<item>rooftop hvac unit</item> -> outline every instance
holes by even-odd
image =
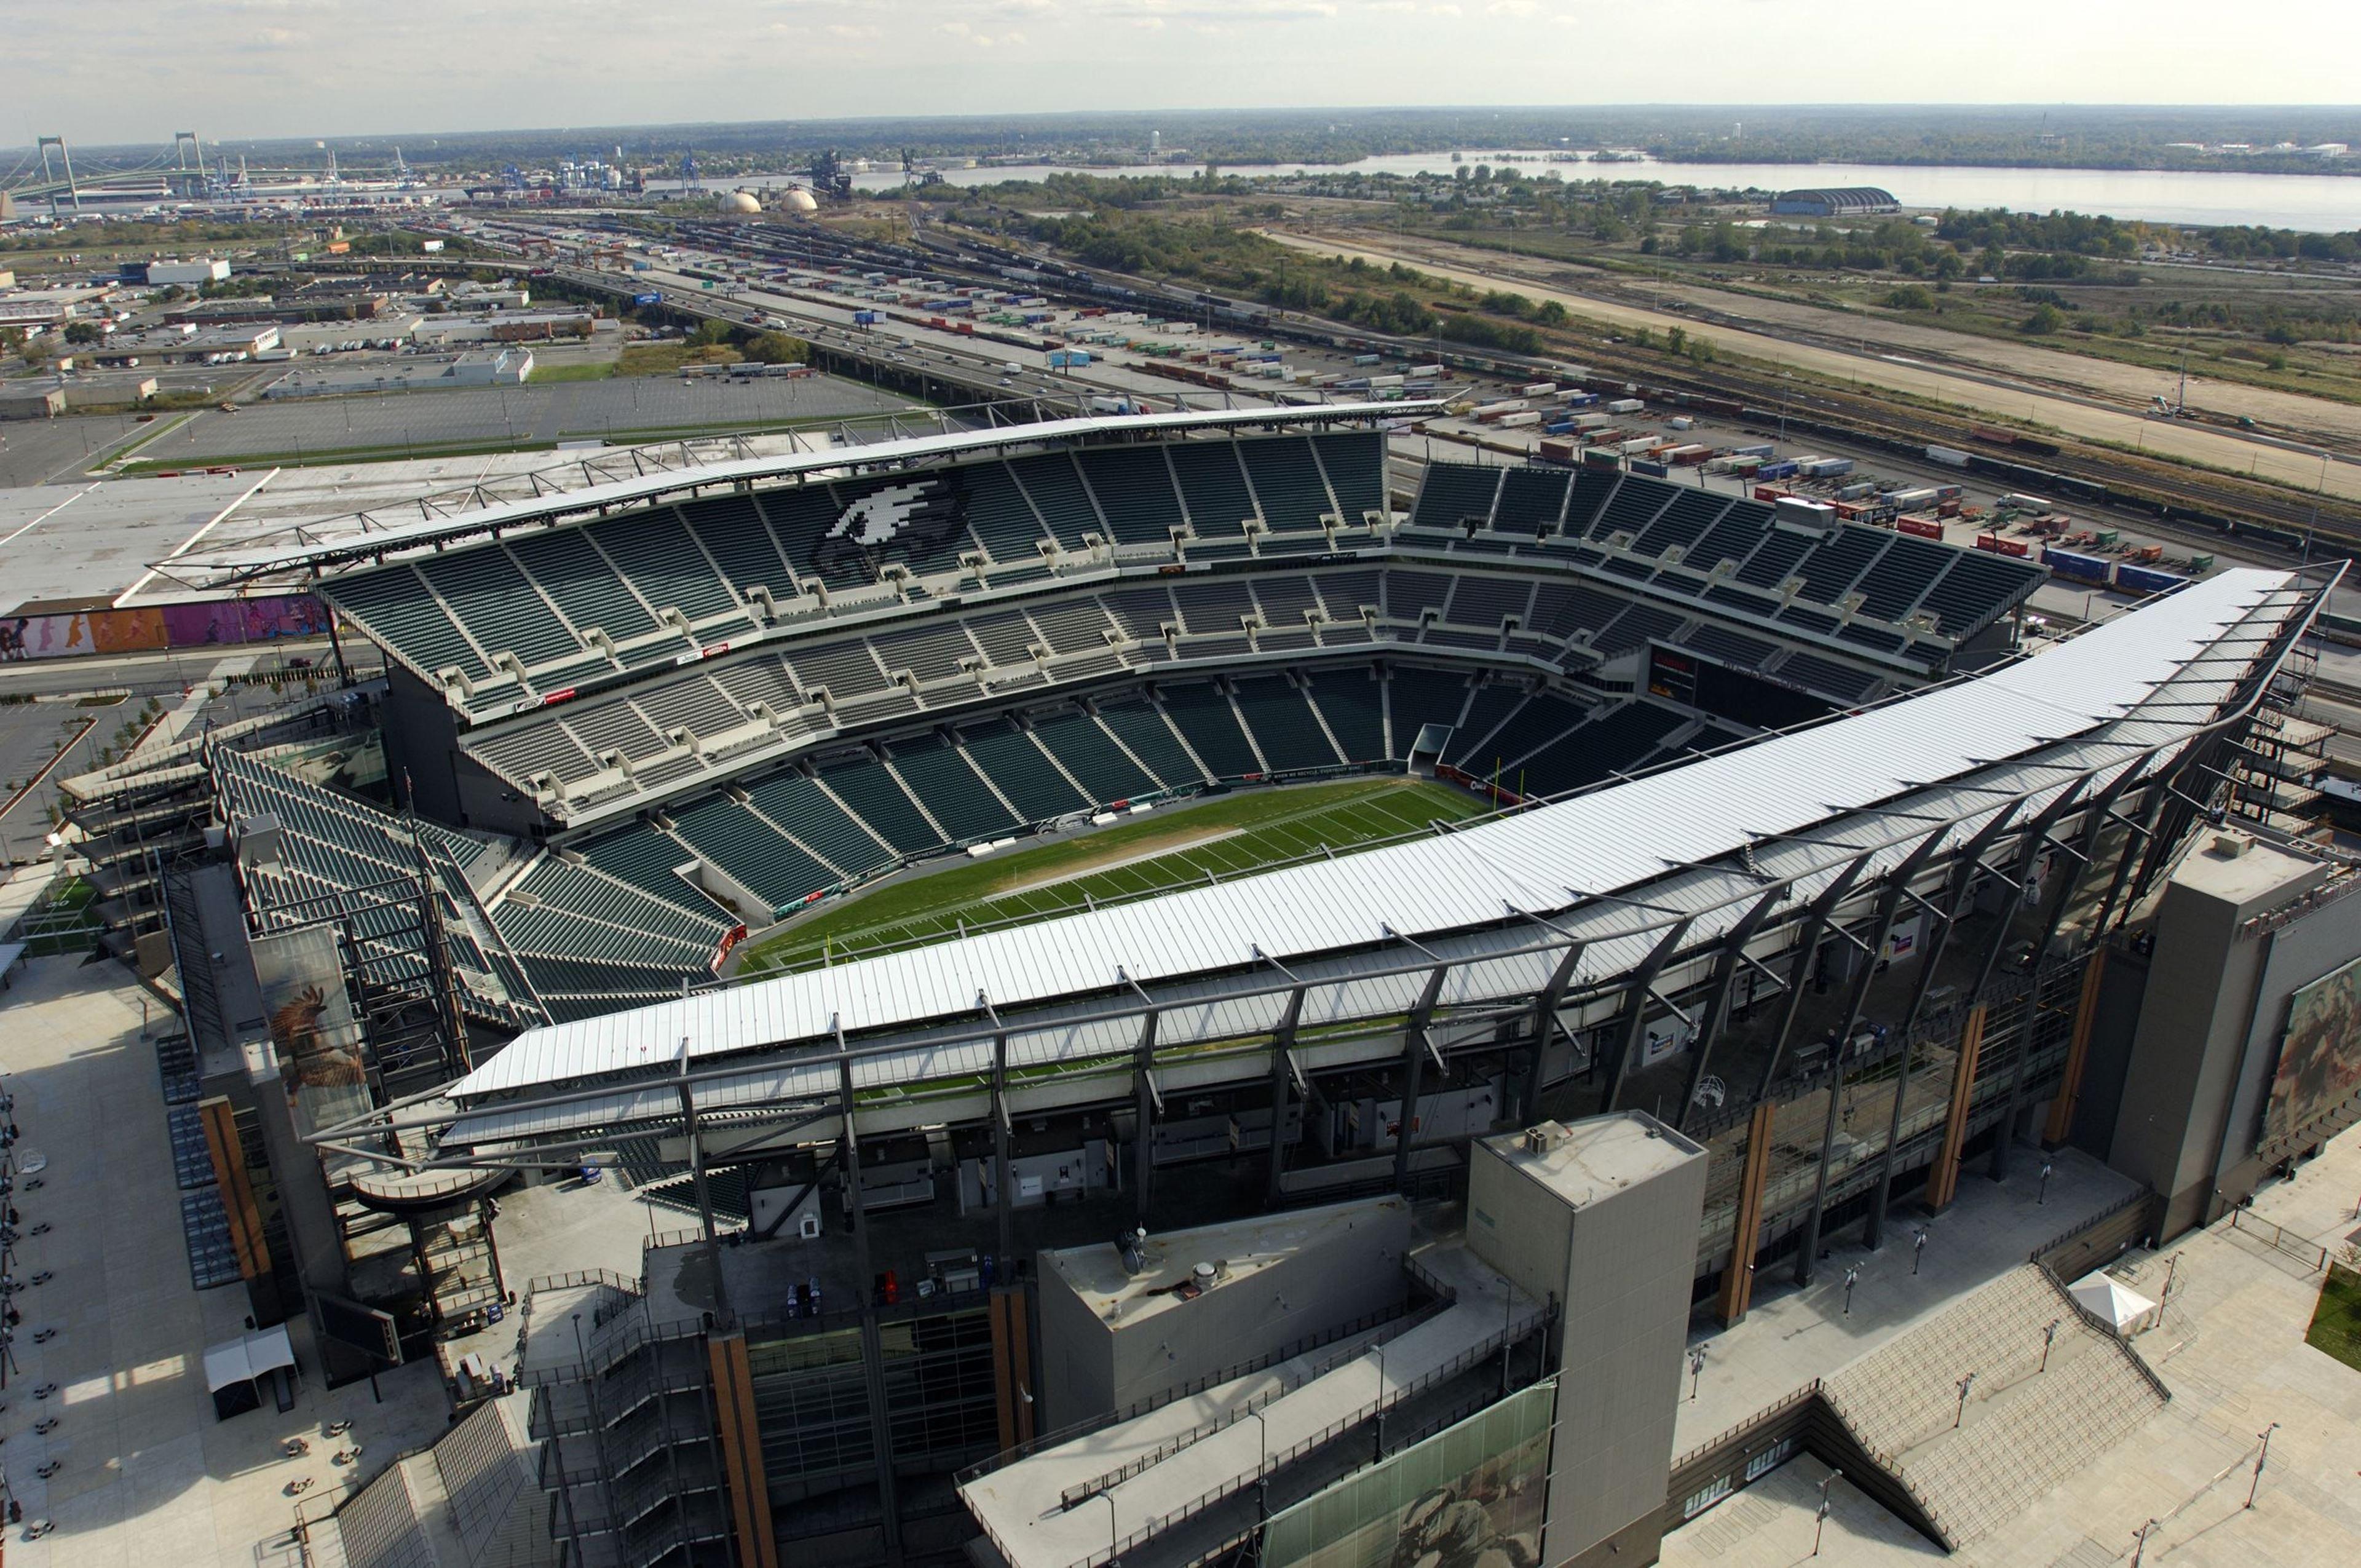
[[[279,866],[283,861],[284,828],[276,814],[263,812],[238,818],[232,828],[241,869]]]

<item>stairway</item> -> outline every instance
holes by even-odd
[[[1936,1517],[1956,1550],[1992,1532],[2098,1454],[2122,1442],[2162,1408],[2165,1397],[2123,1344],[2085,1320],[2050,1276],[2030,1265],[2013,1271],[1827,1379],[1825,1393],[1864,1444],[1885,1459]],[[1958,1381],[1971,1372],[1976,1376],[1962,1407]],[[2044,1367],[2044,1339],[2052,1321],[2059,1325]]]

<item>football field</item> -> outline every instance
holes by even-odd
[[[1234,794],[1156,811],[1078,838],[1002,854],[888,885],[814,912],[746,950],[747,973],[857,956],[863,949],[952,936],[982,927],[1054,916],[1112,902],[1229,878],[1326,852],[1337,852],[1422,830],[1433,820],[1459,821],[1487,809],[1476,796],[1448,785],[1389,775]]]

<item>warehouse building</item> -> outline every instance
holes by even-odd
[[[1900,203],[1888,191],[1874,187],[1803,189],[1781,192],[1773,198],[1771,208],[1772,214],[1823,218],[1844,218],[1894,214],[1900,212]]]

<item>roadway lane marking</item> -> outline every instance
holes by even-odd
[[[165,557],[167,563],[186,554],[234,511],[275,478],[283,470],[274,467],[235,499]],[[150,568],[113,601],[115,608],[122,608],[151,580],[159,575],[163,562]]]
[[[4,547],[98,487],[98,481],[93,481],[82,488],[0,539],[0,547]]]

